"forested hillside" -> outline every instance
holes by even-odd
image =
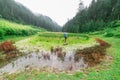
[[[84,7],[84,6],[83,2],[80,2],[79,6],[79,10],[75,17],[67,22],[63,27],[63,31],[72,32],[78,32],[76,33],[84,32],[89,32],[99,30],[101,30],[108,27],[114,27],[110,25],[112,24],[108,24],[111,22],[114,24],[115,24],[118,22],[116,21],[120,19],[120,0],[92,0],[92,2],[89,7]]]
[[[60,31],[61,29],[61,27],[55,22],[47,16],[46,16],[39,14],[35,14],[33,13],[28,9],[21,4],[16,2],[13,0],[0,0],[0,17],[5,18],[3,19],[11,20],[11,21],[23,24],[28,24],[32,25],[39,26],[48,30],[49,31]]]

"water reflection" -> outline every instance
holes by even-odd
[[[29,54],[26,56],[20,58],[15,61],[12,61],[14,62],[8,64],[2,68],[0,70],[1,73],[7,73],[5,72],[9,73],[13,73],[17,71],[20,71],[25,70],[26,67],[35,67],[40,68],[47,67],[45,66],[52,68],[50,67],[55,68],[56,68],[60,70],[66,70],[64,71],[68,70],[73,71],[80,70],[82,68],[86,68],[87,66],[87,64],[85,64],[84,59],[82,57],[78,60],[80,61],[75,62],[77,61],[74,61],[74,56],[75,52],[73,51],[69,51],[71,50],[67,51],[65,56],[64,57],[62,56],[63,57],[58,57],[57,54],[53,53],[40,51],[41,52]]]

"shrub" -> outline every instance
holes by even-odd
[[[114,36],[113,31],[112,33],[113,29],[114,28],[106,28],[105,31],[106,33],[103,35],[106,37],[110,37]]]
[[[22,35],[24,36],[28,36],[29,34],[27,30],[22,30]]]
[[[108,26],[113,28],[118,27],[120,26],[120,20],[118,20],[108,23]]]
[[[115,34],[114,37],[120,38],[120,34]]]
[[[15,51],[16,49],[12,42],[10,41],[6,41],[0,44],[0,50],[1,50],[5,53],[7,53],[11,51]]]
[[[95,38],[95,41],[99,43],[100,45],[101,46],[102,46],[106,48],[106,47],[110,47],[111,45],[107,42],[99,38]]]
[[[4,30],[0,29],[0,38],[3,38],[5,33],[4,34]]]
[[[108,37],[113,37],[115,35],[112,33],[107,33],[103,36]]]
[[[90,32],[87,34],[94,35],[100,35],[105,33],[102,31],[98,31],[96,32]]]

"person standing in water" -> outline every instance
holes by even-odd
[[[67,37],[67,33],[65,31],[64,33],[64,43],[66,43]]]

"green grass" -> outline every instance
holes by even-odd
[[[98,35],[94,36],[94,37],[98,36],[103,39],[107,41],[112,44],[112,47],[107,51],[110,52],[106,55],[111,55],[113,58],[113,62],[108,66],[104,65],[107,63],[104,62],[100,65],[99,66],[98,70],[94,68],[91,68],[85,69],[85,72],[77,72],[71,75],[66,73],[59,73],[57,74],[49,72],[40,72],[35,70],[22,72],[22,75],[21,73],[17,74],[8,75],[7,78],[10,80],[24,80],[28,79],[33,80],[119,80],[120,78],[120,68],[119,70],[120,66],[120,53],[119,55],[120,49],[119,50],[120,46],[120,43],[119,38],[116,39],[112,37],[111,38],[107,38],[99,35]]]
[[[18,73],[17,75],[19,75],[17,78],[16,74],[12,74],[10,77],[7,73],[6,76],[6,78],[7,76],[9,80],[14,80],[12,79],[17,80],[28,80],[26,79],[30,80],[28,79],[33,80],[78,80],[84,76],[81,72],[77,72],[73,75],[69,74],[67,74],[63,72],[57,74],[53,73],[48,73],[50,72],[46,73],[48,72],[39,72],[35,70],[31,70],[30,72],[28,71],[24,72],[21,74]]]
[[[12,35],[14,36],[5,36],[4,38],[0,39],[0,43],[1,42],[9,40],[15,42],[25,39],[30,37],[32,36],[18,36]]]
[[[4,38],[6,36],[16,35],[19,36],[20,35],[25,36],[32,35],[38,32],[42,32],[47,30],[40,28],[39,28],[32,26],[28,25],[24,25],[15,23],[2,19],[0,19],[0,38]]]
[[[48,72],[33,70],[33,69],[26,71],[14,74],[8,75],[7,73],[4,78],[5,79],[6,77],[6,80],[28,80],[26,79],[35,80],[120,80],[120,38],[118,37],[113,36],[111,37],[105,37],[106,30],[102,31],[100,31],[92,33],[87,34],[89,35],[83,34],[68,34],[69,36],[68,41],[69,45],[76,44],[87,44],[93,41],[94,38],[100,38],[108,42],[112,45],[107,51],[107,56],[112,56],[112,60],[110,59],[104,61],[98,65],[95,66],[90,68],[84,69],[80,72],[79,71],[72,74],[63,72],[57,73]],[[58,45],[63,44],[64,40],[63,42],[64,38],[62,37],[63,35],[63,33],[39,33],[39,34],[31,38],[30,41],[27,42],[33,44],[31,45],[45,44],[46,48],[48,46],[54,45]],[[114,35],[119,33],[119,29],[120,27],[115,28],[117,29],[111,29],[111,31]]]
[[[64,45],[64,40],[63,33],[48,32],[39,32],[41,33],[37,33],[39,34],[35,36],[30,39],[29,42],[30,43],[33,45],[38,46],[40,46],[45,49],[50,49],[51,46],[64,46],[63,43]],[[89,38],[88,35],[84,34],[76,34],[68,33],[67,36],[68,34],[67,42],[69,46],[75,44],[85,44],[86,42],[86,44],[92,41],[93,40]]]
[[[120,72],[119,68],[120,66],[119,62],[120,64],[120,56],[119,51],[120,53],[119,45],[119,41],[120,43],[119,39],[110,38],[100,37],[103,39],[107,41],[112,44],[112,47],[108,50],[108,54],[106,55],[112,55],[113,59],[113,63],[112,61],[111,65],[107,66],[105,66],[105,64],[101,66],[104,68],[102,70],[101,68],[99,72],[95,71],[88,72],[87,76],[84,78],[87,80],[119,80],[120,76],[119,78]],[[105,63],[107,64],[109,63]],[[104,69],[105,68],[107,69]]]
[[[95,36],[99,35],[103,35],[105,37],[109,37],[120,38],[120,26],[118,26],[114,28],[106,28],[106,29],[102,31],[98,31],[89,33],[91,35],[97,35]]]

